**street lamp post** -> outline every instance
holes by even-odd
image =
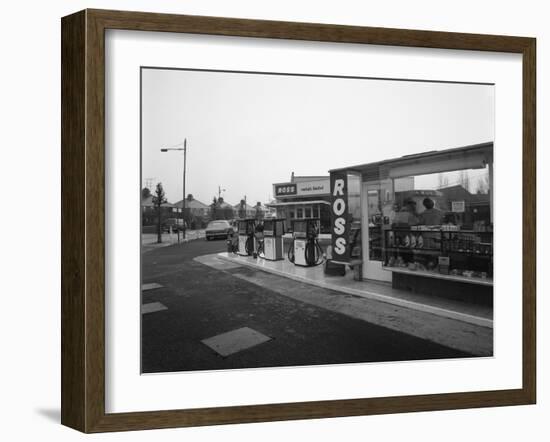
[[[182,210],[182,239],[184,240],[186,236],[186,228],[184,215],[186,206],[186,194],[185,190],[186,176],[186,137],[183,143],[180,143],[171,147],[161,148],[161,152],[176,151],[183,151],[184,156],[183,173],[183,189]],[[176,147],[184,145],[181,147]]]

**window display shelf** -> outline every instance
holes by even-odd
[[[493,234],[493,230],[466,230],[462,229],[454,230],[447,230],[440,228],[416,228],[413,226],[408,227],[394,227],[390,229],[384,228],[384,231],[404,232],[421,233],[438,233],[451,234],[455,233],[482,234]]]
[[[384,229],[382,241],[382,261],[385,265],[389,264],[391,269],[401,269],[406,267],[393,266],[393,260],[400,260],[406,264],[417,262],[428,268],[437,267],[439,258],[450,258],[450,270],[457,270],[461,273],[468,270],[485,273],[492,277],[493,239],[492,231],[458,230],[454,231],[425,229],[416,230],[410,227],[398,227],[391,229]],[[420,235],[424,240],[421,248],[416,246]],[[405,246],[408,242],[415,243],[415,247]],[[459,281],[464,279],[468,281],[473,278],[459,277]],[[411,273],[418,274],[415,270]]]
[[[441,249],[437,248],[422,248],[400,247],[386,247],[385,250],[388,251],[395,251],[405,253],[421,253],[432,254],[434,253],[440,255],[441,253]]]
[[[493,286],[493,278],[469,277],[458,275],[442,274],[434,271],[424,270],[411,270],[407,268],[399,267],[393,267],[383,266],[382,269],[388,271],[399,273],[412,275],[417,276],[425,277],[455,281],[468,283],[489,286]]]

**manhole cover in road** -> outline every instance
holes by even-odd
[[[271,338],[248,327],[244,327],[200,341],[222,356],[227,356],[255,346],[267,341],[271,340]]]
[[[145,314],[152,313],[160,311],[167,310],[167,307],[163,304],[159,302],[152,302],[154,303],[150,303],[144,304],[142,305],[141,310],[142,314]]]

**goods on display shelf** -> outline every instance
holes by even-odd
[[[479,278],[484,279],[491,278],[493,273],[493,235],[492,230],[463,230],[457,229],[449,230],[439,227],[412,226],[407,228],[400,228],[384,229],[382,239],[382,260],[384,265],[388,270],[395,269],[404,269],[414,272],[426,272],[468,278]]]

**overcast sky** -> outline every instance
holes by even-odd
[[[292,170],[297,175],[328,175],[329,169],[391,158],[409,154],[493,141],[494,135],[494,86],[381,80],[305,77],[256,74],[150,69],[143,69],[142,74],[142,181],[144,186],[147,179],[163,184],[169,202],[181,201],[183,154],[174,152],[161,153],[159,148],[177,144],[188,138],[186,192],[208,205],[221,185],[225,201],[236,205],[246,194],[248,203],[267,202],[272,196],[272,183],[289,181]]]

